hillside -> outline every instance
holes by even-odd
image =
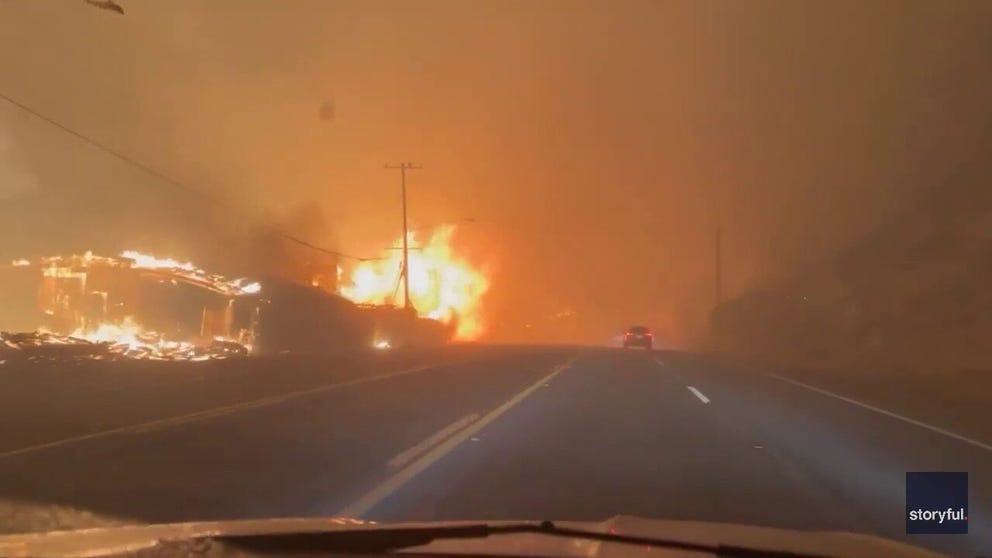
[[[992,286],[992,188],[975,170],[931,189],[913,207],[841,252],[837,257],[780,284],[728,301],[713,312],[710,325],[711,343],[730,352],[811,365],[833,367],[863,367],[913,371],[992,370]]]

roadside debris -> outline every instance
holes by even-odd
[[[145,359],[164,361],[199,361],[248,356],[248,348],[238,343],[224,340],[216,340],[207,346],[198,346],[190,343],[165,341],[150,339],[121,342],[104,341],[94,342],[83,338],[40,331],[25,333],[0,332],[0,354],[4,361],[19,359],[34,361],[57,361]]]

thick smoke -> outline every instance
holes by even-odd
[[[26,166],[17,150],[12,137],[3,120],[0,118],[0,203],[8,201],[12,198],[35,189],[37,185],[37,178]]]
[[[215,232],[219,236],[226,234],[228,242],[220,250],[206,256],[232,273],[245,276],[277,276],[298,281],[305,281],[317,272],[336,268],[337,260],[334,255],[304,244],[303,242],[321,248],[334,245],[332,231],[322,208],[316,202],[303,202],[278,211],[272,210],[258,216],[255,222],[247,226],[247,230],[223,233]],[[316,244],[314,239],[322,239],[322,244]]]
[[[280,242],[259,241],[258,258],[243,257],[236,238],[259,238],[257,215],[292,227],[286,208],[315,203],[332,226],[306,228],[307,241],[361,255],[377,254],[399,231],[399,176],[382,165],[410,159],[425,166],[408,177],[410,215],[422,226],[475,217],[465,231],[470,257],[499,256],[486,309],[495,337],[603,342],[631,323],[653,324],[681,343],[701,335],[715,302],[714,231],[723,230],[723,296],[729,299],[807,272],[917,203],[921,194],[945,179],[988,129],[990,6],[985,2],[693,2],[549,0],[545,2],[246,2],[235,0],[132,3],[123,17],[54,0],[0,3],[0,51],[19,54],[1,61],[0,89],[193,187],[236,204],[237,208],[212,207],[20,113],[9,118],[13,139],[39,186],[0,225],[18,235],[16,252],[30,254],[89,247],[102,251],[133,247],[227,267],[252,267],[286,258]]]

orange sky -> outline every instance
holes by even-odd
[[[497,334],[522,336],[520,325],[571,307],[580,321],[568,335],[593,342],[632,322],[659,324],[687,339],[701,324],[712,301],[712,242],[717,223],[724,228],[728,293],[739,292],[829,252],[904,206],[914,193],[943,179],[988,135],[988,2],[858,2],[472,1],[377,1],[121,0],[126,16],[91,8],[81,1],[0,1],[0,91],[204,192],[258,212],[281,215],[308,203],[323,215],[302,230],[316,243],[358,254],[375,254],[399,233],[398,176],[382,164],[410,159],[426,167],[410,174],[410,215],[415,224],[429,225],[472,217],[478,222],[462,228],[456,239],[470,257],[494,269],[487,308]],[[0,256],[59,252],[83,243],[111,254],[132,247],[195,260],[213,240],[196,227],[241,230],[248,226],[234,211],[198,211],[185,195],[0,102],[0,202],[5,207]]]

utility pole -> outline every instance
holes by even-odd
[[[422,165],[417,165],[407,162],[403,162],[397,165],[384,165],[388,169],[399,169],[401,173],[402,209],[403,233],[403,254],[402,279],[404,287],[404,308],[410,308],[409,284],[409,261],[407,207],[405,176],[407,170],[423,169]]]
[[[718,306],[722,303],[722,259],[721,255],[722,233],[722,229],[719,225],[716,230],[715,245],[715,305]]]

